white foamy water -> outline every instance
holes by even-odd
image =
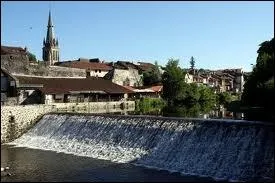
[[[21,137],[10,143],[17,146],[38,149],[48,150],[76,155],[108,160],[121,163],[133,163],[137,165],[153,168],[169,170],[171,172],[180,172],[186,175],[194,175],[214,177],[218,179],[237,180],[248,180],[254,177],[265,177],[274,178],[274,136],[272,130],[274,126],[268,126],[257,124],[242,124],[211,122],[195,122],[191,120],[161,119],[151,119],[141,118],[92,116],[66,115],[52,115],[45,115],[34,127]]]

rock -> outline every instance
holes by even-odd
[[[4,171],[2,172],[1,173],[1,177],[4,176],[11,176],[11,173]]]

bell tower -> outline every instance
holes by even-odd
[[[43,61],[44,61],[49,65],[53,65],[57,62],[59,62],[59,53],[58,40],[54,35],[54,31],[53,27],[54,27],[52,23],[51,17],[51,13],[49,10],[49,14],[47,30],[46,40],[44,37],[43,44],[43,51],[42,55]]]

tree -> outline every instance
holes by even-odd
[[[146,72],[143,73],[143,84],[146,86],[150,86],[161,82],[161,75],[157,61],[155,61],[155,63],[154,67],[150,70]]]
[[[163,98],[167,101],[168,105],[169,106],[173,106],[175,102],[176,103],[179,103],[186,98],[187,94],[186,89],[188,86],[186,82],[185,84],[185,75],[186,73],[178,66],[179,60],[169,59],[168,63],[167,63],[165,68],[163,68],[164,70],[164,72],[162,76],[163,90]]]
[[[30,62],[31,61],[35,61],[36,63],[37,60],[35,55],[29,52],[27,52],[27,54]]]
[[[211,106],[213,107],[216,103],[216,93],[215,95],[214,90],[206,86],[203,85],[199,87],[200,96],[199,101],[200,104],[205,105],[207,104],[207,106]]]
[[[192,56],[190,60],[190,68],[193,70],[195,67],[195,60],[193,56]]]
[[[190,83],[188,88],[187,91],[187,95],[185,103],[189,105],[192,105],[198,102],[201,96],[200,90],[196,83]]]
[[[266,41],[260,44],[257,52],[258,54],[255,67],[254,67],[252,72],[249,76],[244,86],[244,91],[242,95],[241,100],[242,105],[252,108],[258,108],[264,112],[259,112],[256,117],[256,111],[251,112],[252,116],[249,120],[257,117],[257,120],[266,120],[270,121],[274,120],[274,92],[275,94],[274,85],[274,37],[270,41]]]
[[[253,70],[250,76],[248,77],[247,81],[244,86],[244,91],[242,97],[242,103],[245,105],[261,107],[264,107],[268,109],[274,108],[273,100],[271,99],[274,99],[274,94],[270,95],[268,91],[274,91],[274,83],[272,86],[272,82],[274,81],[274,37],[271,41],[266,41],[260,44],[260,47],[257,52],[258,54],[256,65],[253,69]]]
[[[232,97],[230,93],[228,92],[220,92],[222,93],[218,93],[217,96],[217,101],[219,105],[223,105],[226,106],[232,101]]]

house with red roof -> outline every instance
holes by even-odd
[[[77,60],[69,61],[65,61],[56,63],[56,65],[61,66],[75,68],[84,69],[88,75],[94,77],[98,77],[102,78],[103,77],[113,68],[102,61],[101,62],[98,58],[94,59],[84,59],[80,58]]]

